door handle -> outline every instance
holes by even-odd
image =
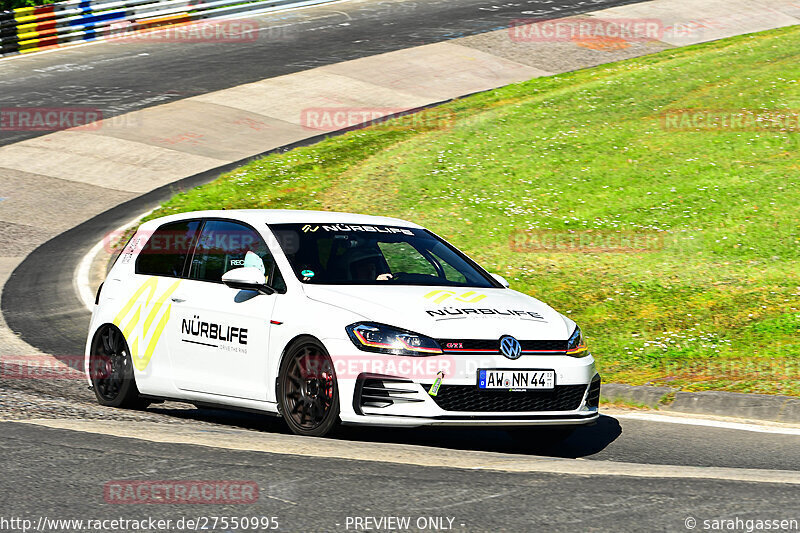
[[[186,301],[185,299],[172,297],[171,300],[172,301],[176,303],[182,303]]]

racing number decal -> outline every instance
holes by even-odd
[[[119,327],[130,346],[132,361],[137,370],[143,371],[148,365],[157,344],[170,317],[171,304],[167,305],[151,331],[164,303],[177,288],[182,280],[176,281],[161,294],[154,299],[158,286],[158,278],[152,277],[141,285],[113,320],[114,324]],[[143,303],[137,303],[146,292],[146,297]],[[144,351],[140,353],[140,339],[142,346],[146,345]],[[140,318],[146,314],[144,321],[140,324]]]

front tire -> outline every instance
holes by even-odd
[[[306,436],[326,436],[339,425],[339,396],[333,364],[324,347],[315,339],[308,337],[295,342],[287,351],[280,368],[277,392],[280,412],[293,433]]]
[[[91,348],[89,364],[90,368],[90,374],[94,392],[99,404],[106,406],[133,409],[144,409],[151,403],[141,397],[135,382],[134,372],[130,352],[126,341],[121,331],[114,326],[106,326],[96,335]]]

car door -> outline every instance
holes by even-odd
[[[182,390],[264,401],[267,396],[267,354],[271,316],[278,293],[268,295],[253,291],[229,288],[221,282],[222,275],[229,270],[243,266],[247,251],[253,252],[262,260],[268,283],[279,288],[284,286],[264,239],[255,229],[236,220],[205,220],[199,235],[188,270],[188,275],[173,297],[178,320],[172,336],[172,355],[175,385]]]
[[[124,280],[117,274],[108,278],[104,284],[106,293],[118,294],[119,302],[113,321],[123,333],[130,347],[132,362],[138,371],[137,380],[145,388],[155,379],[169,379],[170,359],[168,336],[175,323],[171,318],[173,293],[179,288],[185,267],[201,224],[201,220],[182,220],[163,224],[149,235],[145,232],[138,232],[136,242],[130,243],[128,249],[133,250],[139,247],[142,241],[147,240],[136,257],[135,275]]]

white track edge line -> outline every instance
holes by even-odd
[[[655,422],[681,424],[697,426],[705,426],[726,429],[775,434],[794,435],[800,436],[800,428],[790,427],[780,427],[750,423],[697,418],[689,416],[671,415],[665,415],[646,413],[614,413],[607,415],[616,418]]]
[[[239,431],[223,432],[212,438],[202,430],[193,429],[174,432],[170,427],[158,424],[121,424],[117,421],[101,420],[85,420],[30,419],[9,421],[37,426],[168,444],[196,445],[227,450],[373,462],[431,467],[453,468],[520,473],[542,473],[593,476],[619,476],[641,478],[704,480],[800,485],[800,472],[784,470],[635,463],[600,460],[572,459],[535,456],[524,457],[492,452],[463,452],[458,450],[438,449],[441,453],[430,455],[420,454],[417,445],[386,443],[369,443],[351,448],[321,439],[307,437],[281,436],[277,439],[261,439],[258,435],[250,436]],[[323,441],[321,446],[308,446],[310,439]],[[475,467],[475,461],[483,462],[483,466]]]

